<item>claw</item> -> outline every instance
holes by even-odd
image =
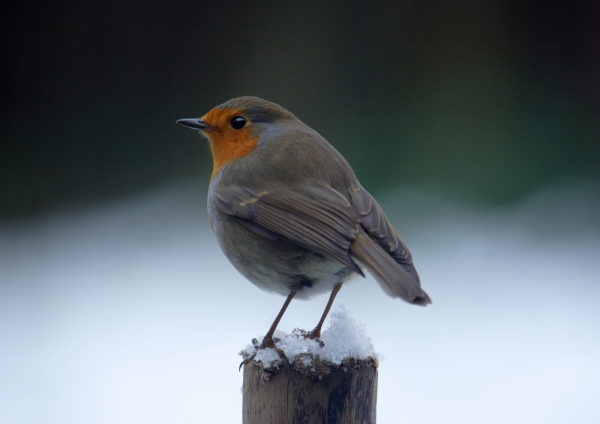
[[[310,332],[303,332],[302,336],[306,339],[309,339],[317,341],[320,346],[320,347],[324,347],[325,345],[323,341],[321,339],[321,331],[319,328],[315,328]]]
[[[281,339],[276,338],[268,337],[270,338],[265,337],[260,345],[256,338],[252,338],[252,343],[258,352],[260,350],[269,348],[276,349],[275,343]],[[241,371],[242,366],[249,364],[255,357],[256,353],[245,359],[241,362],[237,371]]]
[[[246,365],[252,361],[256,355],[257,354],[255,354],[250,357],[242,361],[239,366],[238,371],[239,373],[241,370],[242,366]]]

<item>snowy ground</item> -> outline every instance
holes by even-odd
[[[0,423],[241,423],[241,375],[238,352],[255,336],[265,333],[285,298],[263,293],[239,276],[223,256],[208,229],[204,208],[204,184],[171,188],[93,210],[58,213],[33,222],[0,224]],[[371,278],[345,285],[338,296],[365,325],[376,350],[383,358],[379,367],[378,423],[600,423],[600,186],[581,182],[551,187],[516,206],[500,210],[480,210],[413,189],[400,190],[381,200],[382,205],[411,249],[425,288],[434,304],[424,309],[389,299]],[[293,301],[279,328],[289,332],[295,327],[312,329],[326,303],[326,296],[307,302]]]

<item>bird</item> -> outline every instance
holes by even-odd
[[[409,249],[392,226],[378,203],[361,185],[349,163],[328,141],[286,109],[274,103],[256,97],[246,96],[232,99],[214,108],[200,118],[180,119],[175,122],[197,131],[208,140],[213,160],[213,170],[209,185],[207,202],[209,223],[221,249],[234,267],[247,279],[262,290],[286,296],[285,303],[258,348],[274,347],[273,334],[292,299],[308,299],[330,291],[330,296],[320,320],[307,337],[320,340],[323,323],[343,283],[358,275],[364,277],[363,268],[369,272],[388,296],[424,307],[432,301],[423,289]]]

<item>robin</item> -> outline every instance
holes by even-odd
[[[432,302],[421,288],[420,280],[407,247],[389,222],[378,203],[360,184],[349,164],[340,153],[319,134],[281,106],[255,97],[239,97],[217,106],[200,119],[180,119],[177,123],[196,130],[209,139],[214,165],[208,192],[208,212],[210,225],[223,252],[238,271],[259,288],[288,297],[262,343],[261,348],[274,347],[273,334],[292,298],[307,299],[324,292],[331,292],[325,311],[309,338],[319,338],[322,326],[334,300],[343,283],[357,274],[364,277],[361,266],[370,272],[384,291],[392,298],[400,298],[408,303],[424,306]]]

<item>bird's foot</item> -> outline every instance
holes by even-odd
[[[252,343],[257,351],[254,354],[250,355],[241,362],[239,366],[239,370],[241,370],[242,366],[249,364],[255,357],[258,351],[264,349],[270,348],[278,350],[274,344],[280,340],[280,339],[269,337],[265,337],[261,343],[255,338],[252,339]]]
[[[261,346],[257,346],[258,342],[255,338],[254,340],[253,338],[253,343],[257,349],[275,348],[275,341],[272,337],[266,338],[268,337],[265,337],[260,345]],[[255,339],[257,343],[254,343]]]
[[[321,330],[317,328],[316,328],[311,331],[312,332],[307,333],[307,336],[305,337],[316,340],[320,340],[321,334]]]
[[[323,341],[321,339],[321,330],[318,328],[313,329],[312,331],[308,332],[305,330],[295,328],[293,332],[294,333],[306,339],[316,340],[315,341],[321,346],[319,347],[324,347],[325,345]]]

